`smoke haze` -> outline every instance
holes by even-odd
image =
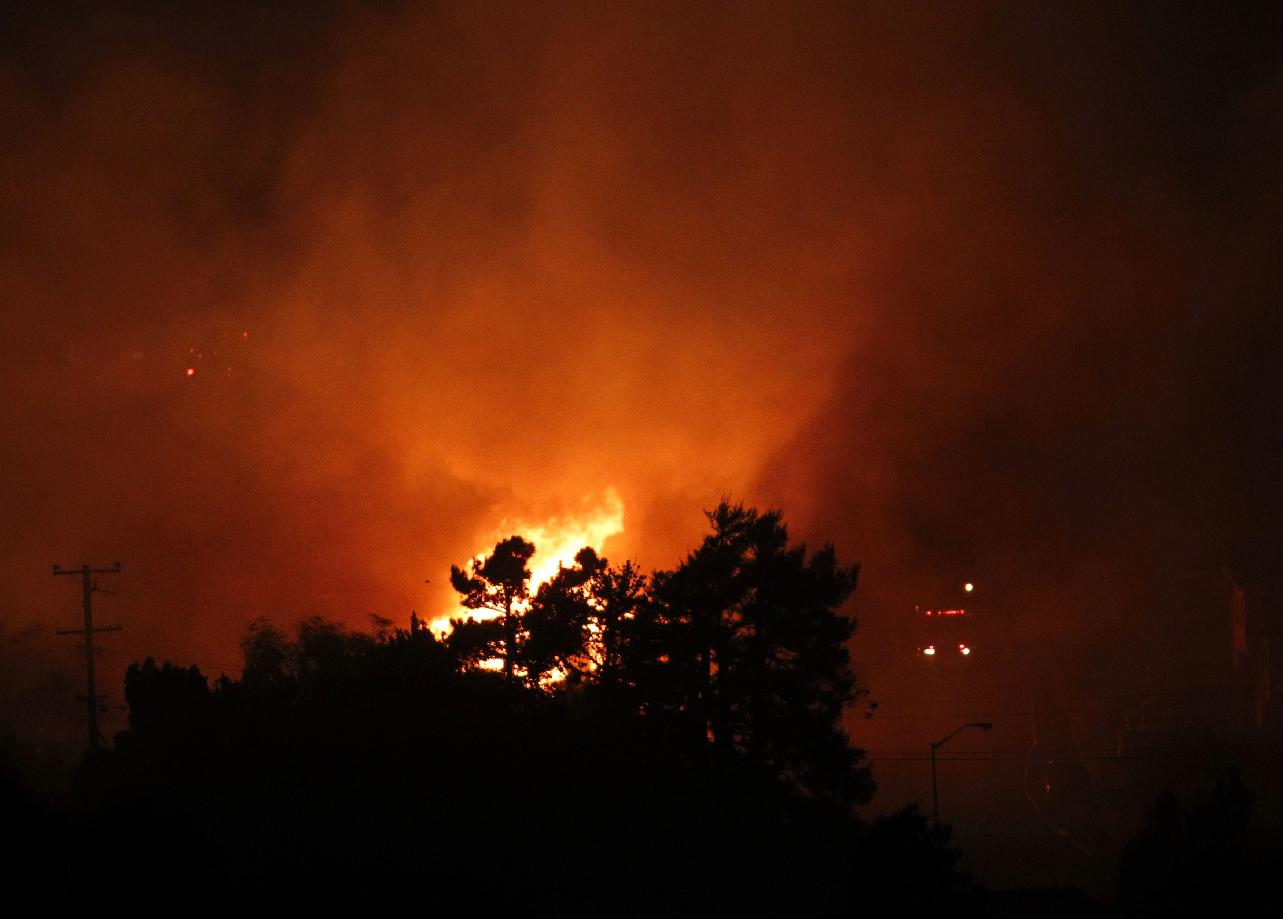
[[[1011,655],[1057,648],[1059,692],[1127,690],[1176,678],[1189,661],[1181,649],[1136,663],[1136,643],[1203,631],[1221,642],[1221,607],[1194,597],[1224,564],[1259,573],[1278,560],[1280,420],[1280,24],[1277,9],[1198,4],[1087,8],[1077,4],[511,4],[183,4],[183,14],[140,2],[75,13],[52,6],[7,11],[0,61],[0,111],[4,115],[0,318],[1,609],[13,626],[78,627],[79,594],[47,566],[124,563],[97,602],[101,621],[123,622],[116,664],[146,653],[231,672],[249,619],[324,614],[360,627],[371,611],[397,619],[451,607],[447,568],[484,549],[501,523],[590,514],[618,494],[624,523],[604,554],[668,567],[702,535],[700,511],[724,496],[782,508],[796,535],[862,564],[856,660],[875,697],[922,703],[903,667],[902,615],[966,576],[981,584]],[[902,730],[867,724],[869,747],[906,742]]]

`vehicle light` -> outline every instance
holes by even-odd
[[[936,649],[932,646],[927,646],[922,652],[924,655],[931,656],[935,655]]]

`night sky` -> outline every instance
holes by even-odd
[[[233,673],[245,624],[263,614],[286,623],[313,612],[362,628],[369,616],[441,615],[454,609],[447,571],[513,530],[592,538],[609,558],[671,567],[704,533],[703,511],[723,497],[782,509],[794,535],[861,564],[856,667],[886,718],[852,722],[870,750],[919,749],[940,724],[1028,705],[1110,700],[1197,686],[1229,655],[1220,567],[1251,583],[1275,577],[1283,538],[1283,322],[1283,16],[1274,4],[433,3],[136,4],[6,4],[0,22],[0,499],[0,699],[10,720],[79,726],[77,651],[52,628],[78,626],[79,591],[49,565],[124,564],[97,601],[100,617],[127,630],[104,641],[105,692],[130,658],[148,654]],[[912,667],[906,617],[967,578],[977,582],[1002,666],[941,702]],[[885,792],[911,798],[922,776],[879,770]],[[1025,720],[980,742],[1019,746]]]

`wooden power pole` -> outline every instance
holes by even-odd
[[[92,754],[100,748],[101,738],[98,726],[99,697],[96,692],[94,635],[98,633],[119,631],[123,628],[118,625],[94,628],[92,614],[92,594],[96,588],[93,581],[93,575],[121,573],[121,566],[118,561],[112,568],[92,568],[88,565],[70,569],[64,569],[57,565],[53,565],[53,575],[58,576],[65,575],[69,576],[78,575],[82,577],[84,628],[76,630],[57,630],[57,635],[84,635],[84,645],[86,676],[86,697],[89,749]]]

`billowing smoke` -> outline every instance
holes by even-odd
[[[452,602],[444,572],[482,550],[500,522],[581,517],[617,494],[624,522],[602,551],[666,567],[701,535],[700,511],[724,496],[782,506],[796,533],[862,563],[860,659],[872,688],[897,685],[899,611],[964,575],[983,583],[1015,646],[1111,647],[1147,634],[1148,616],[1193,620],[1184,576],[1276,550],[1279,424],[1279,61],[1276,26],[1243,9],[1101,10],[1016,4],[942,8],[871,4],[299,4],[219,4],[14,13],[0,57],[4,238],[0,246],[0,423],[4,424],[0,604],[20,621],[75,627],[79,595],[47,566],[123,562],[125,575],[101,579],[100,616],[128,628],[104,643],[123,660],[146,652],[230,671],[246,621],[321,613],[359,626],[367,615],[434,614]],[[1068,686],[1116,660],[1083,652],[1064,666]]]

